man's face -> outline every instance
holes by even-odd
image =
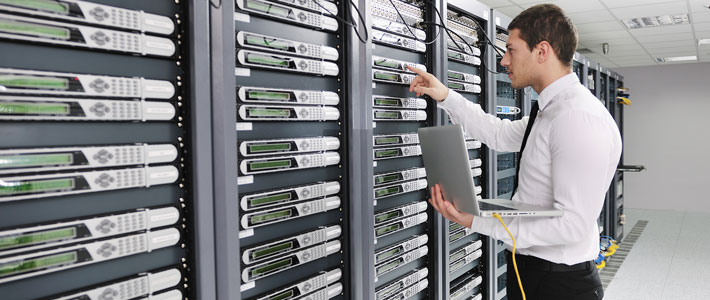
[[[514,29],[510,31],[506,46],[507,50],[503,58],[500,63],[504,67],[506,67],[508,73],[508,77],[512,80],[512,87],[516,89],[524,88],[533,84],[533,80],[535,76],[535,58],[531,49],[528,48],[527,44],[520,36],[520,29]]]

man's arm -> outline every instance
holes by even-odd
[[[492,149],[505,152],[516,152],[520,150],[525,130],[527,126],[528,118],[526,117],[519,121],[502,120],[493,115],[485,113],[480,106],[469,101],[459,94],[445,86],[433,75],[424,71],[411,67],[407,67],[412,71],[419,75],[410,83],[410,91],[415,92],[418,97],[425,94],[439,102],[439,107],[445,110],[451,118],[453,123],[462,125],[466,133],[472,138],[478,139]]]
[[[594,116],[572,112],[554,119],[550,139],[551,140],[553,196],[556,208],[564,210],[563,217],[537,218],[503,218],[515,237],[519,248],[527,248],[533,246],[543,246],[562,245],[574,243],[585,237],[585,233],[593,229],[603,204],[604,194],[610,182],[609,166],[615,166],[618,162],[619,151],[615,152],[613,138],[599,120]],[[443,199],[440,192],[433,189],[430,201],[435,208],[452,221],[468,226],[478,232],[510,244],[512,241],[503,227],[495,218],[474,218],[470,215],[459,211],[450,203]]]

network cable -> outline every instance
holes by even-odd
[[[362,26],[365,28],[365,38],[363,39],[360,34],[358,29],[359,25],[353,19],[352,22],[346,21],[346,20],[333,13],[322,5],[319,0],[313,0],[319,7],[325,11],[331,16],[342,22],[346,25],[353,27],[356,35],[361,42],[366,44],[369,39],[369,34],[365,25]],[[348,15],[353,18],[350,12],[350,6],[354,7],[359,18],[362,24],[366,24],[364,18],[360,11],[352,0],[349,0],[350,5],[346,6],[346,10],[344,13]]]
[[[512,252],[512,256],[513,264],[517,279],[523,300],[526,300],[526,297],[522,283],[517,266],[516,257],[515,259],[516,249],[516,242],[514,237],[505,224],[501,217],[498,213],[494,213],[493,216],[497,219],[498,219],[505,229],[511,238],[513,243]]]

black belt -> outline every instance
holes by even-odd
[[[556,263],[532,256],[517,254],[516,252],[516,263],[519,269],[527,269],[544,271],[557,272],[587,271],[595,269],[595,265],[593,261],[589,261],[571,265]],[[512,263],[511,258],[512,253],[506,249],[506,256],[508,259],[509,263]]]

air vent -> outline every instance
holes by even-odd
[[[588,48],[578,48],[576,51],[581,54],[590,54],[594,52]]]

